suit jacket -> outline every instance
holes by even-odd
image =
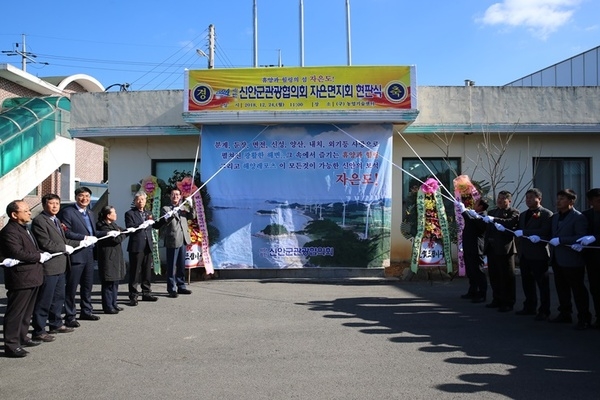
[[[12,220],[10,220],[7,224],[0,232],[0,252],[3,257],[16,259],[22,262],[12,267],[5,268],[5,286],[7,290],[14,290],[32,288],[42,285],[43,280],[43,266],[40,262],[40,252],[37,245],[27,231],[26,227]]]
[[[59,218],[66,228],[65,234],[66,238],[77,241],[81,241],[87,236],[103,237],[107,233],[104,232],[97,234],[95,229],[96,223],[96,218],[88,207],[87,209],[91,224],[92,232],[90,233],[87,228],[84,217],[75,204],[73,204],[64,208],[58,215]],[[93,255],[94,250],[94,246],[88,246],[73,253],[70,257],[73,264],[86,264]]]
[[[587,227],[587,231],[586,235],[590,235],[595,237],[597,239],[590,245],[595,246],[600,246],[600,230],[596,229],[595,222],[595,215],[600,213],[597,213],[591,208],[581,212],[586,218],[588,223]],[[584,257],[588,266],[597,265],[600,261],[600,249],[591,249],[587,248],[583,250]],[[599,214],[596,218],[600,218]]]
[[[525,222],[526,216],[526,212],[520,214],[519,219],[519,229],[523,231],[523,236],[529,236],[536,235],[546,241],[551,240],[552,226],[551,220],[553,212],[541,206],[530,218],[529,221]],[[528,238],[519,238],[519,252],[521,257],[525,257],[529,260],[548,260],[550,255],[547,242],[533,243]]]
[[[149,228],[137,230],[136,232],[130,234],[127,249],[128,252],[143,252],[146,248],[147,245],[151,251],[152,247],[153,249],[152,227],[147,227]],[[124,214],[125,222],[127,228],[133,227],[136,228],[149,219],[151,214],[144,210],[141,212],[136,208],[132,208]]]
[[[464,220],[464,227],[462,235],[462,240],[463,252],[467,254],[484,255],[484,236],[486,231],[487,225],[481,218],[474,218],[466,211],[462,213]],[[485,212],[480,214],[481,216],[485,216]]]
[[[584,266],[584,260],[582,254],[568,247],[575,243],[577,239],[586,235],[588,222],[584,215],[574,208],[566,213],[563,220],[559,221],[560,213],[555,213],[552,217],[552,238],[558,237],[561,243],[557,246],[551,246],[551,251],[552,265],[558,265],[562,267],[579,267]]]
[[[127,236],[123,233],[115,237],[110,237],[98,242],[97,244],[98,266],[100,277],[103,281],[118,281],[124,278],[126,272],[126,268],[121,244]],[[124,231],[115,222],[109,223],[106,221],[98,221],[96,227],[98,232],[102,231],[106,232],[111,231]]]
[[[41,251],[48,252],[52,254],[60,252],[65,252],[65,245],[69,245],[75,247],[79,246],[79,241],[67,239],[62,228],[57,229],[50,216],[43,212],[37,216],[32,220],[31,230],[36,240]],[[43,264],[44,272],[45,275],[57,275],[65,272],[70,265],[70,260],[69,256],[65,254],[55,256]]]
[[[180,210],[168,219],[162,218],[152,227],[161,229],[164,236],[164,246],[167,248],[178,248],[184,245],[187,245],[191,243],[191,238],[188,227],[188,219],[193,218],[192,214],[184,210]],[[161,216],[172,210],[173,206],[166,206],[161,209]]]
[[[514,239],[514,235],[510,232],[504,232],[498,231],[494,225],[490,223],[487,227],[485,241],[485,254],[492,255],[508,255],[516,253],[516,245]],[[495,208],[488,212],[488,215],[494,217],[494,223],[498,223],[506,228],[514,231],[518,225],[519,215],[519,211],[514,208],[510,207],[506,209]]]

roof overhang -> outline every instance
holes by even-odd
[[[63,96],[68,94],[64,90],[45,81],[37,77],[19,69],[9,64],[0,64],[0,77],[8,80],[42,95],[61,95]]]

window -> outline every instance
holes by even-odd
[[[578,196],[575,206],[576,209],[581,210],[587,208],[585,196],[590,184],[589,158],[563,158],[559,159],[549,158],[533,158],[534,172],[534,177],[533,184],[542,191],[543,197],[543,206],[553,211],[556,211],[556,193],[562,189],[569,188],[575,191]]]
[[[403,172],[403,210],[406,210],[412,192],[422,184],[425,180],[434,175],[452,194],[454,190],[453,185],[453,179],[460,174],[460,158],[403,158],[402,163],[403,170],[409,173]],[[450,200],[444,199],[447,214],[453,215],[453,206]],[[448,193],[444,189],[440,187],[441,193],[448,197]]]
[[[152,165],[152,174],[166,183],[167,183],[170,178],[173,177],[175,170],[180,171],[185,171],[190,172],[194,167],[194,159],[174,159],[172,160],[153,160]],[[196,166],[197,171],[199,168],[199,162]]]

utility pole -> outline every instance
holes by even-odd
[[[215,28],[213,24],[209,24],[209,46],[208,65],[208,69],[213,69],[214,67],[215,44]]]
[[[22,44],[21,46],[22,50],[19,50],[19,43],[15,43],[15,49],[1,52],[7,55],[12,56],[17,55],[21,56],[22,67],[22,71],[26,72],[26,66],[28,62],[39,63],[35,59],[37,56],[34,54],[26,51],[26,35],[22,33]],[[44,62],[43,65],[48,65],[48,63]]]

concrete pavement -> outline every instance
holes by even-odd
[[[219,280],[192,282],[193,295],[167,298],[164,282],[152,286],[159,298],[156,303],[141,302],[137,307],[127,307],[118,315],[101,315],[101,321],[81,321],[82,326],[72,333],[57,335],[56,341],[28,349],[32,353],[24,359],[0,358],[0,399],[11,399],[220,399],[561,399],[565,398],[596,399],[600,397],[600,330],[575,331],[572,326],[533,321],[532,317],[497,312],[458,298],[467,289],[466,279],[458,278],[451,281],[402,281],[382,279],[310,280]],[[95,309],[100,309],[99,285],[94,288]],[[0,290],[0,315],[4,314],[6,297]],[[126,301],[126,285],[121,285],[122,301]]]

